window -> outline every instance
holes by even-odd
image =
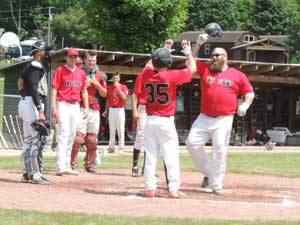
[[[210,44],[209,43],[205,43],[204,47],[204,51],[205,55],[210,55]]]
[[[253,42],[254,40],[254,36],[252,35],[245,35],[244,38],[244,42]]]
[[[249,57],[248,60],[249,61],[255,62],[256,60],[256,52],[255,51],[251,52],[248,56]]]

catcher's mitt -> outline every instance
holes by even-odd
[[[31,125],[35,131],[36,130],[40,135],[44,136],[48,136],[50,132],[50,126],[48,122],[42,122],[38,120],[34,122]]]

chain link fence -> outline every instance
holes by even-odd
[[[18,113],[18,107],[19,101],[21,97],[18,95],[16,95],[0,94],[0,105],[2,105],[2,108],[0,110],[0,114],[1,118],[0,123],[0,148],[19,149],[21,149],[22,141],[23,143],[22,134],[22,120],[19,118]]]

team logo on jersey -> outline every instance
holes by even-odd
[[[206,81],[208,84],[212,84],[215,80],[215,78],[213,77],[208,76],[206,79]]]
[[[65,86],[68,87],[81,87],[83,85],[81,81],[72,80],[69,80],[65,81]]]
[[[233,86],[233,81],[224,79],[220,79],[218,82],[219,85],[224,86],[230,88],[234,87]]]

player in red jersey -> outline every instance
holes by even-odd
[[[225,172],[227,150],[229,143],[233,119],[237,109],[238,96],[242,96],[245,100],[238,108],[238,115],[243,117],[254,99],[254,91],[246,75],[240,71],[234,68],[228,67],[227,60],[227,53],[225,49],[221,48],[215,48],[211,54],[211,58],[208,65],[198,60],[197,61],[197,74],[200,76],[201,104],[200,114],[194,122],[192,126],[186,142],[187,147],[193,159],[199,170],[203,173],[205,177],[201,185],[203,187],[210,187],[213,193],[219,195],[223,195],[223,179]],[[207,40],[207,34],[200,34],[193,52],[193,56],[197,56],[201,45]],[[205,144],[210,138],[212,141],[212,160],[208,160],[204,148]]]
[[[65,55],[66,64],[59,67],[54,71],[52,86],[52,90],[51,109],[53,122],[58,125],[57,128],[57,145],[56,149],[57,157],[56,161],[57,165],[57,169],[56,174],[60,176],[64,174],[71,175],[78,175],[78,172],[71,169],[70,166],[71,151],[72,147],[80,121],[81,120],[77,119],[81,117],[79,104],[82,98],[84,106],[83,118],[87,117],[89,112],[88,109],[88,98],[86,86],[86,77],[84,71],[78,67],[76,65],[78,54],[78,49],[68,48],[66,56]]]
[[[85,166],[85,170],[88,172],[96,172],[95,170],[96,164],[95,166],[94,162],[96,158],[97,148],[97,135],[99,131],[100,123],[100,114],[99,116],[100,106],[99,101],[100,96],[105,97],[107,92],[106,87],[106,82],[102,79],[103,73],[98,69],[97,62],[97,54],[89,51],[85,52],[84,59],[85,65],[82,67],[84,71],[87,78],[87,87],[89,106],[89,114],[87,118],[81,120],[72,149],[71,158],[71,167],[74,171],[77,163],[77,158],[78,152],[82,144],[85,143],[86,147]],[[80,105],[81,114],[85,113],[84,112],[84,106],[82,101]]]
[[[110,136],[108,152],[113,154],[115,151],[115,132],[117,129],[119,149],[119,153],[123,151],[125,144],[125,108],[124,110],[125,105],[125,101],[128,94],[128,89],[126,85],[120,83],[120,75],[121,74],[117,73],[112,76],[113,85],[108,85],[107,90],[107,95],[106,108],[102,116],[108,116]]]
[[[190,83],[192,76],[192,74],[196,72],[196,66],[191,53],[190,43],[187,40],[182,42],[183,51],[187,58],[187,68],[179,70],[170,70],[172,62],[172,57],[169,48],[166,47],[155,50],[151,57],[151,59],[144,68],[141,86],[146,90],[148,94],[146,106],[147,120],[145,128],[144,145],[146,156],[144,174],[145,179],[146,195],[148,197],[154,197],[157,186],[155,174],[159,151],[161,151],[167,169],[168,185],[169,190],[168,197],[175,198],[182,196],[184,194],[179,191],[180,187],[179,145],[174,120],[176,101],[177,86],[183,83]]]
[[[136,122],[137,124],[136,131],[136,135],[134,144],[133,155],[132,176],[135,177],[139,176],[139,169],[138,165],[139,157],[141,150],[144,144],[144,127],[145,129],[147,115],[146,110],[146,106],[148,95],[147,90],[142,91],[141,81],[142,81],[143,74],[144,70],[137,76],[135,82],[132,95],[133,109],[133,118]],[[169,39],[164,42],[164,47],[168,48],[171,52],[171,48],[173,44],[173,40]],[[164,163],[165,174],[167,177],[166,171],[166,167]],[[145,163],[145,151],[144,153],[144,165]],[[144,167],[143,165],[142,174],[143,176],[143,171]],[[166,176],[166,180],[168,184],[168,180]]]

